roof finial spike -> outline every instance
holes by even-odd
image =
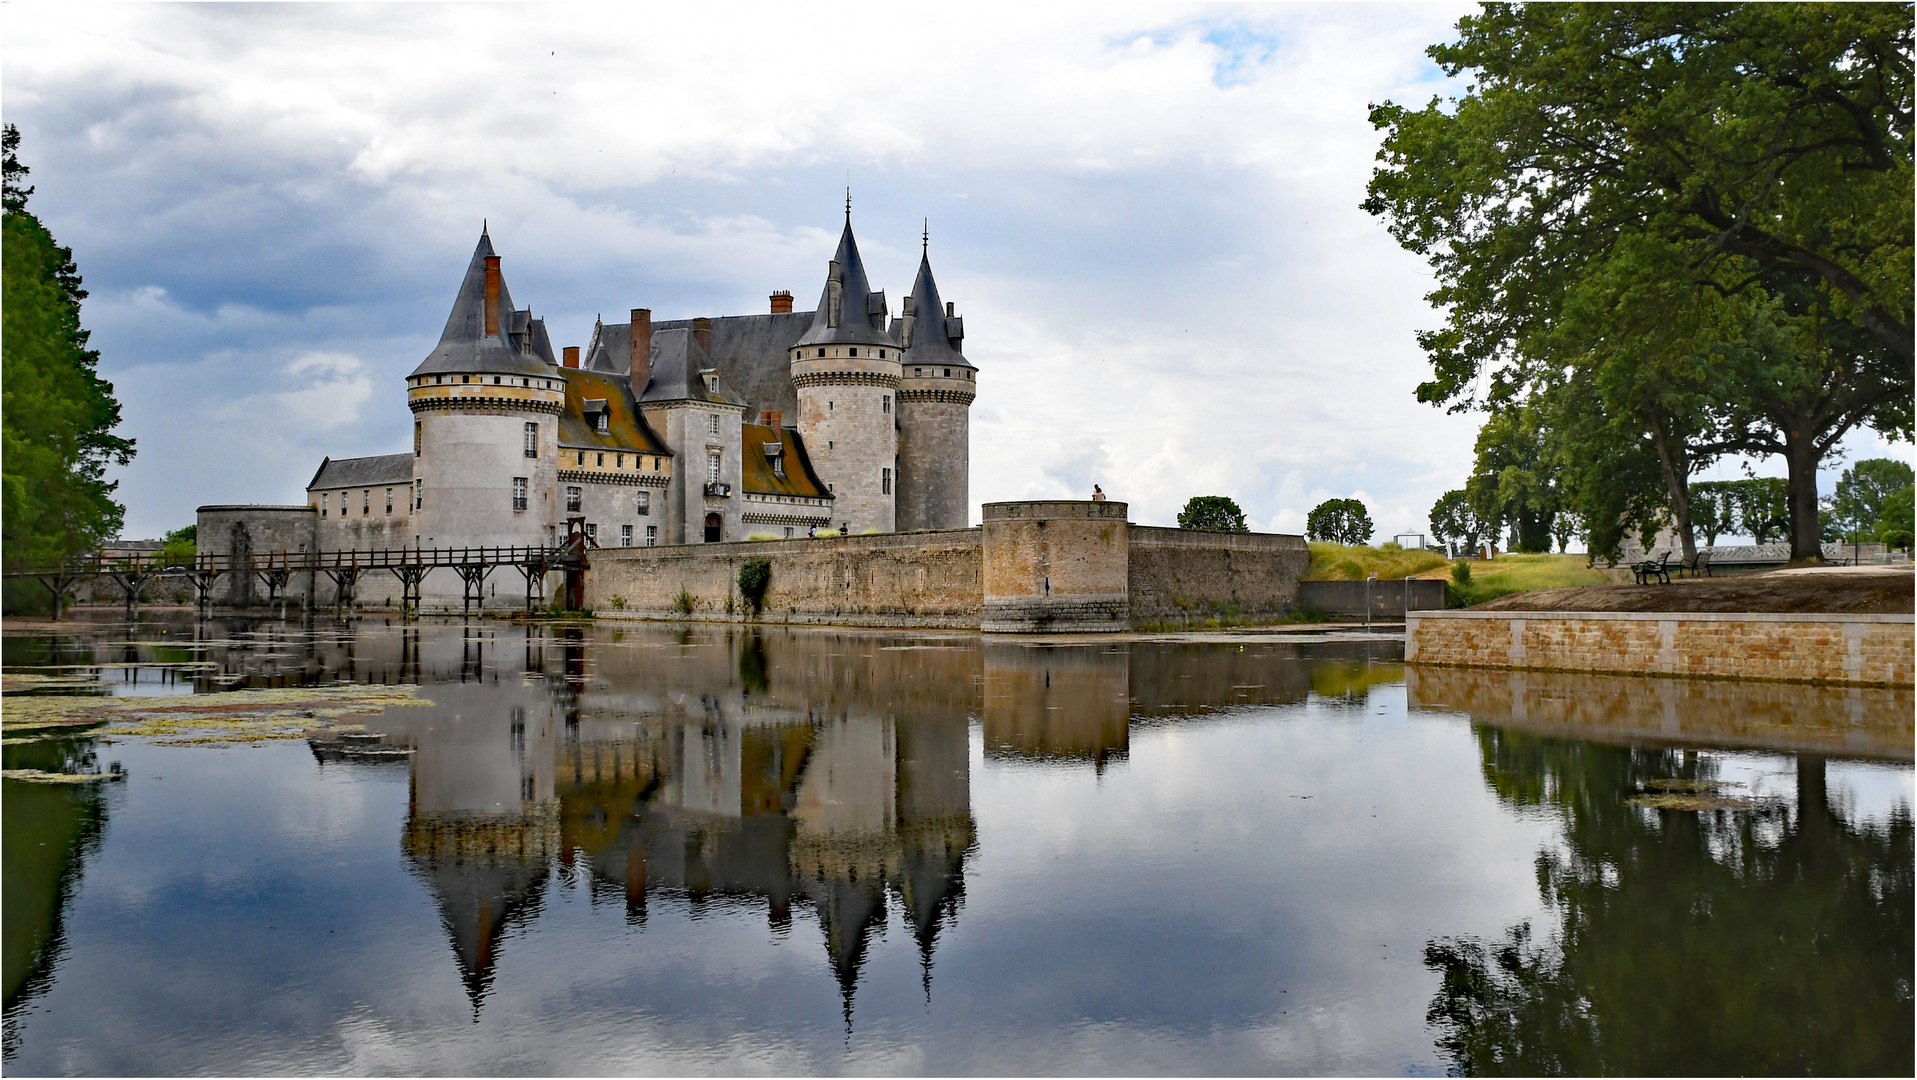
[[[850,221],[850,215],[852,202],[849,185],[849,183],[846,189],[845,211],[846,223],[849,227]]]
[[[482,220],[482,236],[489,236],[489,227],[488,220],[483,217]]]
[[[922,257],[929,255],[929,217],[923,220],[922,245]]]

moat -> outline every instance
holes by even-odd
[[[1520,672],[1420,683],[1389,636],[1317,634],[1030,641],[941,632],[385,620],[308,624],[156,614],[134,626],[104,622],[7,630],[4,1069],[18,1075],[191,1073],[670,1074],[1912,1073],[1913,783],[1909,738],[1823,732],[1793,740],[1745,722],[1818,696],[1909,718],[1910,692],[1719,687],[1668,739],[1623,716],[1654,682],[1585,678],[1571,694],[1619,712],[1620,723],[1582,728],[1435,702],[1551,699]],[[186,696],[249,689],[285,697],[301,735],[11,726],[26,695]],[[418,688],[414,700],[345,717],[286,692],[342,684]],[[26,773],[118,772],[112,781],[46,784]]]

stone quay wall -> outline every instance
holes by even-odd
[[[754,619],[738,589],[738,574],[746,560],[763,558],[771,565],[770,581],[758,622],[965,629],[993,632],[1123,631],[1136,622],[1189,621],[1228,611],[1276,617],[1292,610],[1309,556],[1303,537],[1198,532],[1129,526],[1123,503],[1049,502],[990,505],[983,527],[843,537],[594,550],[586,577],[586,605],[599,617],[733,622]]]
[[[1129,531],[1129,569],[1130,614],[1133,625],[1201,622],[1214,616],[1278,618],[1290,614],[1300,601],[1300,579],[1309,567],[1310,551],[1302,535],[1216,533],[1170,528],[1132,526]]]
[[[1418,665],[1571,671],[1899,687],[1913,686],[1913,656],[1917,651],[1917,616],[1906,614],[1779,614],[1433,611],[1407,614],[1406,661]]]
[[[977,629],[982,598],[980,529],[968,529],[826,538],[593,550],[586,578],[586,604],[599,617],[741,621],[750,615],[737,587],[740,568],[748,559],[765,558],[771,566],[770,582],[758,618],[762,622]]]

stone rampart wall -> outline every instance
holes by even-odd
[[[1913,615],[1529,612],[1414,612],[1407,617],[1406,662],[1423,665],[1575,671],[1910,687],[1913,683],[1914,623]]]
[[[977,528],[931,532],[593,551],[586,579],[586,604],[597,616],[737,621],[748,617],[737,586],[740,567],[747,559],[766,558],[772,569],[760,621],[775,623],[817,623],[849,625],[978,628],[982,595],[980,532]]]
[[[1299,580],[1309,566],[1310,554],[1304,537],[1291,535],[1217,533],[1133,525],[1129,531],[1129,588],[1132,625],[1201,621],[1214,616],[1278,617],[1290,613],[1298,601]]]

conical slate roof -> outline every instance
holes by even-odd
[[[833,282],[828,278],[810,327],[796,345],[844,344],[897,345],[885,328],[887,311],[883,292],[872,292],[854,236],[848,213],[847,219],[834,260],[838,268],[840,295],[835,324],[832,300]]]
[[[938,364],[971,367],[960,351],[963,337],[962,321],[956,317],[948,317],[935,282],[927,254],[923,254],[911,295],[914,320],[905,351],[904,363]]]
[[[412,376],[454,373],[487,373],[550,376],[552,368],[534,353],[518,351],[510,334],[514,310],[502,273],[498,299],[498,333],[485,334],[485,259],[495,254],[489,235],[483,231],[461,284],[439,344],[413,372]]]

